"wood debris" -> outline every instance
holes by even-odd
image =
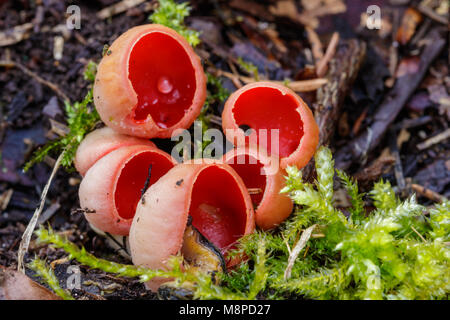
[[[428,148],[440,142],[449,138],[450,138],[450,128],[443,132],[432,137],[417,145],[417,147],[419,150],[423,150]]]
[[[113,16],[126,11],[145,2],[145,0],[123,0],[119,2],[112,5],[101,10],[97,13],[97,17],[101,19],[107,19]]]
[[[288,260],[288,264],[285,270],[284,275],[284,280],[288,280],[291,276],[292,267],[293,267],[296,260],[301,251],[306,245],[312,234],[312,233],[317,226],[318,225],[312,225],[312,226],[304,230],[301,235],[300,238],[295,245],[290,251],[290,254]]]
[[[3,31],[0,31],[0,47],[12,45],[17,43],[29,37],[31,29],[33,29],[33,24],[31,23],[25,23],[25,24],[17,26],[14,27],[14,28]]]
[[[331,39],[326,51],[324,55],[316,64],[316,72],[318,77],[321,78],[325,76],[328,70],[328,64],[335,54],[336,50],[339,40],[339,34],[336,32],[334,32]]]
[[[30,279],[29,277],[22,273],[13,270],[7,269],[0,265],[0,300],[62,300],[60,298],[50,291],[44,287]]]

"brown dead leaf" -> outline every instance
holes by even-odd
[[[29,277],[22,273],[15,270],[7,269],[0,265],[0,300],[61,300],[61,298],[57,296],[53,293],[39,284],[30,279]]]

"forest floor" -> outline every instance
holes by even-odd
[[[362,191],[367,190],[379,178],[389,180],[400,196],[405,197],[415,192],[423,204],[430,205],[450,195],[450,95],[448,14],[442,1],[335,0],[307,1],[194,0],[189,2],[193,9],[186,21],[188,26],[201,32],[201,44],[195,49],[203,59],[207,71],[220,77],[226,90],[233,91],[255,75],[243,67],[239,57],[257,67],[260,79],[296,82],[319,78],[329,79],[322,89],[309,91],[301,86],[297,91],[314,111],[321,129],[321,143],[330,146],[336,159],[336,165],[357,178]],[[101,59],[103,48],[131,27],[147,23],[157,1],[135,1],[135,5],[117,14],[101,10],[122,1],[108,0],[76,1],[81,10],[81,28],[69,31],[66,26],[67,8],[73,1],[36,0],[0,1],[0,265],[12,268],[17,267],[17,253],[21,237],[39,201],[57,155],[53,155],[24,173],[22,168],[37,147],[58,137],[58,125],[65,123],[64,101],[67,97],[72,102],[82,100],[89,84],[82,76],[89,60],[97,62]],[[128,262],[105,244],[105,239],[91,230],[80,211],[77,192],[81,177],[74,171],[59,170],[49,192],[45,209],[39,222],[50,225],[96,256],[116,261]],[[156,298],[136,280],[119,278],[81,267],[82,288],[72,292],[75,298],[94,299],[125,299]],[[77,262],[64,260],[65,252],[32,243],[26,259],[36,255],[53,262],[56,274],[62,285],[67,276],[66,269]],[[381,29],[368,30],[369,18],[365,12],[370,5],[378,5],[381,10]],[[209,111],[219,117],[224,104],[216,104]],[[349,202],[343,197],[337,200],[343,208]],[[337,99],[327,99],[327,92],[335,93]]]

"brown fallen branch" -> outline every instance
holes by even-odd
[[[349,92],[358,73],[364,59],[366,51],[366,44],[355,39],[342,41],[338,48],[334,57],[329,64],[329,71],[327,77],[329,83],[318,89],[317,94],[316,120],[318,124],[320,132],[320,136],[319,145],[328,144],[331,137],[334,133],[336,125],[340,115],[343,102]]]
[[[315,116],[319,129],[319,146],[329,144],[331,138],[335,131],[336,125],[341,113],[341,108],[346,97],[356,78],[365,56],[366,52],[366,44],[355,39],[341,41],[333,58],[330,62],[327,77],[328,83],[317,90],[317,101],[315,105]],[[311,161],[303,170],[303,175],[307,181],[312,175],[314,165]]]
[[[425,75],[430,65],[442,50],[445,46],[446,41],[437,28],[427,34],[427,43],[420,57],[419,70],[414,73],[409,73],[397,79],[395,85],[387,95],[374,116],[374,120],[370,127],[364,132],[350,142],[336,153],[336,164],[341,169],[346,169],[355,161],[365,161],[368,153],[378,146],[382,138],[412,94],[416,89]]]

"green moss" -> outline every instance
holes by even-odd
[[[176,31],[186,39],[190,45],[194,47],[200,43],[199,32],[190,29],[185,26],[184,20],[190,13],[191,7],[187,4],[189,2],[177,3],[173,0],[158,0],[159,4],[158,8],[154,12],[150,17],[150,20],[154,23],[163,25],[173,29]]]
[[[65,300],[74,300],[74,298],[65,290],[60,287],[59,282],[54,273],[52,269],[48,267],[44,261],[36,257],[36,258],[31,261],[27,266],[36,273],[36,275],[42,279],[43,283],[47,284],[58,296]]]
[[[138,277],[144,282],[156,276],[176,278],[178,284],[188,281],[195,284],[194,297],[200,299],[255,299],[261,295],[265,298],[276,299],[303,297],[318,299],[447,299],[450,291],[450,251],[447,242],[449,238],[449,201],[445,202],[430,210],[430,217],[426,220],[423,214],[426,209],[417,203],[414,195],[404,201],[398,200],[389,182],[378,182],[370,193],[377,208],[369,214],[365,211],[362,195],[358,192],[356,182],[342,172],[337,172],[348,192],[352,203],[351,216],[348,220],[341,211],[333,206],[333,179],[335,172],[330,150],[322,146],[315,155],[317,179],[313,184],[302,181],[302,172],[294,167],[287,167],[286,186],[283,191],[288,193],[296,205],[293,215],[276,230],[255,232],[242,238],[230,255],[234,257],[245,255],[247,259],[226,274],[216,274],[221,280],[221,285],[216,285],[209,274],[182,272],[180,268],[181,256],[174,257],[170,264],[172,270],[152,270],[140,267],[120,264],[96,258],[50,231],[43,229],[36,232],[40,241],[62,248],[74,259],[90,267],[128,277]],[[317,225],[292,267],[291,277],[286,280],[284,276],[290,253],[304,230],[313,225]]]

